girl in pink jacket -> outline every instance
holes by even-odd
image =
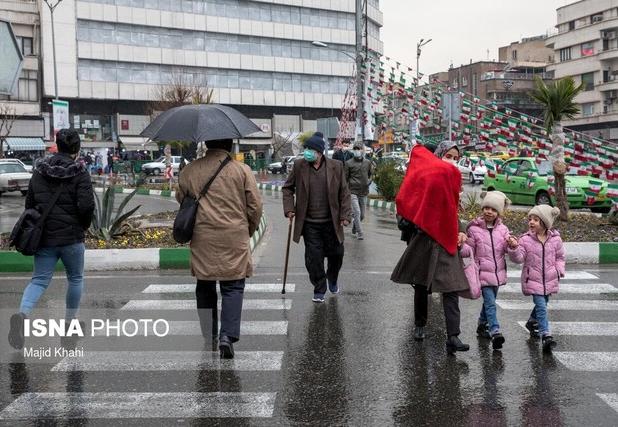
[[[482,194],[482,214],[468,225],[467,231],[468,237],[466,244],[473,250],[474,258],[478,266],[480,283],[482,288],[483,304],[478,321],[477,334],[484,338],[491,338],[493,349],[501,349],[505,340],[500,331],[500,327],[497,317],[496,300],[499,286],[506,284],[507,278],[506,254],[509,245],[515,247],[517,241],[510,236],[510,232],[507,226],[502,222],[501,217],[510,203],[505,194],[499,191],[492,191]]]
[[[559,281],[565,274],[565,253],[564,246],[558,231],[552,229],[552,225],[560,212],[558,208],[545,205],[538,205],[530,210],[528,216],[529,231],[520,237],[517,249],[509,253],[511,260],[516,263],[523,264],[521,280],[523,295],[531,295],[535,306],[526,325],[532,337],[541,335],[543,352],[551,352],[556,343],[551,335],[549,327],[547,307],[550,295],[559,292]]]

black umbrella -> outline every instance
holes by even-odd
[[[185,141],[196,142],[225,139],[231,139],[242,138],[262,130],[245,116],[233,108],[216,104],[201,104],[197,105],[187,105],[173,108],[162,113],[148,126],[139,134],[154,141]]]

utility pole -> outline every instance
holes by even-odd
[[[363,122],[364,106],[364,85],[362,69],[364,61],[363,54],[363,29],[362,25],[363,15],[363,0],[356,0],[356,24],[355,28],[356,32],[356,90],[357,104],[356,119],[357,123],[360,127],[360,134],[357,133],[356,140],[358,141],[360,135],[360,141],[365,142],[365,127]]]
[[[54,11],[59,4],[60,4],[62,0],[57,0],[54,4],[52,0],[43,0],[48,7],[50,11],[51,17],[52,41],[53,62],[54,72],[54,98],[58,100],[58,89],[57,66],[56,51],[55,34],[54,15]]]

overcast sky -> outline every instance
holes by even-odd
[[[456,66],[471,61],[488,60],[488,53],[490,60],[498,59],[498,48],[509,44],[522,38],[544,34],[556,25],[556,8],[572,3],[573,0],[411,0],[380,0],[380,7],[384,15],[384,25],[381,31],[385,54],[415,69],[416,65],[416,44],[421,38],[433,40],[423,48],[420,63],[420,70],[424,75],[447,70],[451,62]]]

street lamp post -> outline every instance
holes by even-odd
[[[421,53],[421,48],[423,47],[432,41],[432,39],[427,40],[421,39],[417,44],[416,59],[417,83],[420,87],[420,74],[419,65]]]
[[[54,85],[55,99],[58,99],[58,89],[57,68],[56,53],[55,38],[54,15],[54,11],[59,4],[60,4],[62,0],[55,0],[55,4],[53,0],[43,0],[48,7],[50,11],[51,17],[52,41],[53,62],[54,72]]]

